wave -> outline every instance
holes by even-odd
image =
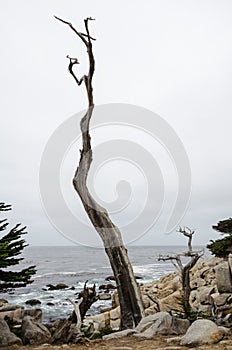
[[[38,279],[46,277],[57,276],[67,276],[76,277],[85,275],[87,276],[96,275],[100,273],[95,269],[92,271],[84,271],[74,272],[70,271],[62,272],[51,272],[38,275],[35,276],[34,279]]]

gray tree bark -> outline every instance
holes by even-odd
[[[91,136],[90,136],[89,127],[94,108],[92,81],[95,67],[95,62],[92,47],[92,41],[96,40],[90,36],[88,24],[93,18],[88,18],[84,20],[85,26],[85,33],[78,32],[72,24],[56,17],[60,21],[68,25],[73,30],[86,46],[89,60],[89,68],[88,75],[85,75],[79,80],[73,70],[73,66],[79,63],[77,59],[68,57],[69,61],[69,71],[75,80],[78,86],[84,82],[86,89],[88,100],[88,108],[86,113],[81,120],[80,124],[82,135],[82,146],[79,163],[73,179],[73,185],[81,200],[87,214],[94,227],[100,236],[103,242],[106,254],[107,254],[114,274],[118,292],[121,312],[121,329],[132,328],[137,325],[144,315],[144,308],[139,287],[135,278],[131,264],[129,260],[126,248],[125,249],[120,231],[116,225],[112,222],[106,209],[100,206],[91,195],[87,186],[87,179],[92,160]]]

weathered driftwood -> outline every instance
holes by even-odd
[[[84,298],[80,298],[77,302],[73,302],[72,300],[68,298],[68,299],[72,304],[74,307],[74,311],[76,318],[76,328],[80,331],[82,321],[80,311],[80,304],[82,303],[83,299]]]
[[[73,181],[73,185],[81,200],[89,218],[102,240],[114,274],[118,291],[119,299],[121,310],[121,328],[123,329],[135,327],[144,315],[144,309],[140,290],[135,278],[132,267],[127,254],[127,251],[123,243],[120,231],[116,225],[112,222],[106,209],[100,206],[91,195],[87,186],[87,179],[92,159],[91,137],[90,136],[89,127],[94,108],[92,81],[95,67],[95,62],[92,47],[92,40],[95,40],[90,36],[89,29],[89,21],[94,20],[91,18],[84,19],[85,29],[85,33],[80,32],[75,29],[72,24],[57,17],[59,21],[68,25],[83,42],[87,49],[89,64],[89,69],[88,74],[79,79],[77,77],[73,70],[73,66],[79,64],[78,59],[67,56],[69,60],[69,71],[79,87],[84,81],[88,99],[88,108],[80,123],[82,135],[82,148],[80,152],[80,157],[79,164],[75,173]]]

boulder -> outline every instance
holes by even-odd
[[[110,328],[114,331],[119,331],[120,329],[121,324],[121,320],[120,319],[112,320],[110,318]]]
[[[17,337],[14,333],[11,332],[8,325],[5,320],[0,319],[0,347],[16,345],[22,345],[22,343],[21,339]]]
[[[158,334],[169,335],[173,334],[177,335],[185,333],[189,326],[189,321],[187,320],[177,318],[172,316],[166,312],[159,312],[155,314],[145,317],[141,321],[135,329],[138,333],[134,334],[135,337],[142,338],[151,339]]]
[[[8,303],[9,302],[5,299],[2,299],[1,297],[0,302],[0,307],[4,306],[3,305]]]
[[[116,289],[116,286],[112,284],[108,283],[110,284],[104,284],[99,286],[99,290],[105,290]]]
[[[143,294],[143,291],[142,293],[142,298],[143,304],[145,309],[149,308],[153,303],[149,297],[147,295]]]
[[[85,326],[92,324],[94,325],[94,329],[97,331],[102,328],[104,328],[110,326],[110,314],[109,312],[105,312],[97,315],[86,317],[84,320],[84,325],[87,325]]]
[[[111,275],[111,276],[106,277],[105,280],[108,281],[115,281],[115,277]]]
[[[35,320],[33,321],[41,322],[42,320],[42,310],[38,308],[36,309],[26,309],[22,311],[22,320],[25,316],[29,316]]]
[[[21,323],[22,319],[22,312],[23,312],[22,308],[17,308],[17,309],[9,311],[1,311],[0,309],[0,319],[6,319],[12,322],[17,324]]]
[[[69,286],[63,283],[60,283],[55,286],[51,284],[49,284],[45,287],[48,287],[48,290],[60,290],[69,288]],[[44,290],[46,290],[45,288]]]
[[[111,320],[115,320],[120,318],[120,306],[118,306],[118,307],[111,310],[110,311],[110,318]]]
[[[196,346],[204,344],[211,344],[219,342],[223,337],[224,335],[224,331],[218,327],[215,323],[209,320],[205,319],[200,319],[195,321],[194,321],[187,331],[185,335],[183,336],[181,340],[180,345],[191,346]]]
[[[231,275],[229,266],[228,262],[224,262],[215,267],[216,276],[216,280],[217,288],[219,293],[231,293],[232,291],[232,286]]]
[[[202,287],[201,289],[200,287],[199,294],[199,300],[201,304],[206,305],[211,305],[212,299],[211,301],[211,296],[214,292],[215,294],[215,287]]]
[[[6,303],[4,303],[0,308],[0,312],[11,311],[18,309],[22,309],[23,307],[19,305],[14,305]]]
[[[37,299],[29,299],[31,300],[27,300],[25,303],[25,304],[33,306],[36,305],[41,304],[41,301]]]
[[[224,294],[220,294],[214,298],[214,302],[216,305],[217,306],[222,306],[226,304],[232,304],[232,295],[229,293],[222,293]]]
[[[110,300],[111,298],[111,294],[109,293],[103,293],[98,295],[99,300]]]
[[[190,286],[191,290],[198,289],[198,288],[206,285],[206,281],[203,279],[199,277],[191,280],[190,281]]]
[[[47,328],[45,326],[38,322],[34,321],[32,317],[28,316],[23,317],[22,326],[22,336],[23,344],[25,345],[29,344],[30,345],[38,345],[42,344],[47,343],[51,340],[51,335]]]
[[[181,294],[180,290],[178,290],[174,292],[163,298],[159,300],[160,310],[161,311],[178,310],[182,310],[182,307],[180,303],[181,301]]]

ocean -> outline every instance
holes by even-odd
[[[26,287],[16,289],[10,293],[0,293],[0,298],[6,298],[10,303],[22,305],[25,307],[30,308],[25,302],[30,299],[39,299],[42,304],[35,306],[42,309],[43,313],[43,323],[49,323],[53,322],[57,319],[68,317],[71,313],[73,309],[72,304],[66,299],[68,298],[74,301],[78,298],[78,294],[83,288],[85,282],[88,281],[87,285],[91,286],[95,283],[97,288],[102,284],[107,284],[106,277],[112,275],[112,271],[109,264],[107,257],[103,249],[92,248],[81,246],[49,246],[43,247],[31,246],[25,248],[22,254],[24,259],[20,264],[20,269],[32,265],[36,265],[37,273],[33,278],[34,282]],[[135,275],[140,277],[138,283],[146,283],[159,278],[164,275],[175,271],[173,264],[169,261],[163,262],[158,260],[159,255],[170,255],[185,251],[187,247],[175,246],[128,246],[128,252],[134,271]],[[103,301],[99,300],[91,306],[88,315],[97,314],[103,309],[111,306],[111,301]],[[48,291],[46,287],[49,283],[55,285],[59,283],[64,283],[70,287],[75,287],[71,289]],[[201,247],[194,247],[196,250],[201,249]]]

